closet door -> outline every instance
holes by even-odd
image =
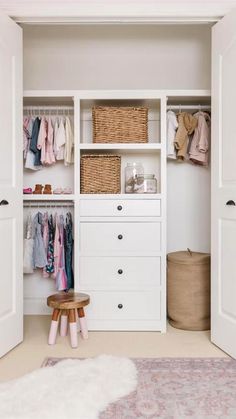
[[[236,359],[236,128],[235,117],[236,95],[236,10],[234,10],[213,27],[212,39],[213,43],[212,48],[212,296],[211,300],[212,306],[212,342]]]
[[[0,14],[0,271],[0,357],[22,341],[23,335],[23,316],[22,303],[23,299],[22,282],[22,185],[21,180],[22,166],[21,162],[22,154],[22,40],[22,29],[6,16]]]

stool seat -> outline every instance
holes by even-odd
[[[87,339],[88,337],[88,332],[85,318],[84,307],[88,305],[90,301],[89,295],[83,293],[65,292],[63,291],[56,294],[52,295],[47,298],[47,305],[53,309],[52,319],[51,324],[49,335],[48,342],[51,345],[55,344],[59,320],[60,320],[60,332],[61,336],[66,336],[68,327],[68,319],[69,321],[69,327],[70,331],[71,343],[72,348],[77,348],[77,321],[79,317],[79,320],[82,338]]]
[[[52,308],[61,309],[75,309],[82,308],[89,304],[90,300],[90,299],[89,295],[82,293],[65,292],[62,292],[52,295],[47,298],[47,305]]]

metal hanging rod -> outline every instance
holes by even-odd
[[[178,104],[180,105],[167,105],[167,110],[185,110],[210,110],[211,108],[211,106],[209,105],[184,105]]]
[[[74,107],[72,106],[24,106],[23,109],[26,110],[74,110]]]
[[[45,202],[34,202],[26,201],[28,202],[24,202],[23,205],[24,207],[35,208],[48,208],[61,207],[65,208],[74,207],[74,203],[72,202],[64,203],[66,202],[56,202],[51,204],[51,203],[49,204],[44,201]]]

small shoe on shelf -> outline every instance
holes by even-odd
[[[33,194],[42,194],[43,186],[44,185],[38,184],[35,185],[35,191],[34,189]]]
[[[52,188],[50,184],[45,184],[44,191],[43,189],[43,194],[52,194]]]
[[[32,188],[28,187],[29,188],[23,188],[23,194],[32,194],[33,190],[32,192]]]
[[[72,194],[72,188],[68,187],[67,187],[65,188],[64,188],[62,193],[65,194]]]
[[[62,194],[63,193],[63,189],[61,187],[57,187],[59,188],[55,188],[53,191],[53,194]]]

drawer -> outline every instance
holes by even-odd
[[[99,255],[108,256],[118,256],[122,255],[127,256],[152,256],[159,254],[161,246],[161,222],[141,223],[136,222],[130,223],[121,222],[115,223],[99,223],[80,222],[80,248],[82,256],[95,256]]]
[[[161,200],[143,200],[139,199],[131,200],[128,199],[124,200],[108,200],[80,200],[80,215],[88,217],[93,216],[95,217],[100,216],[108,217],[111,216],[120,216],[118,217],[133,216],[142,217],[151,216],[153,217],[161,215]]]
[[[94,290],[110,290],[114,289],[119,290],[126,290],[131,289],[135,290],[140,289],[147,289],[160,286],[161,282],[161,257],[80,257],[80,279],[79,284],[80,288],[88,288]]]
[[[161,315],[160,291],[156,290],[155,292],[151,291],[139,292],[88,292],[90,296],[90,303],[86,308],[86,315],[88,319],[101,320],[109,319],[110,320],[149,320],[154,319],[159,320]]]

